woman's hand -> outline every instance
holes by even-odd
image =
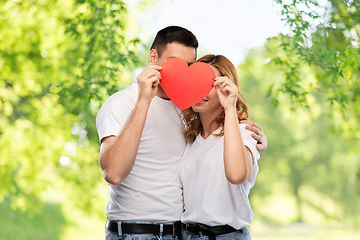
[[[236,104],[238,91],[238,87],[227,77],[223,76],[225,77],[219,77],[215,78],[215,80],[214,87],[216,91],[219,98],[220,103],[225,110],[232,109],[230,108],[235,108],[236,110]]]

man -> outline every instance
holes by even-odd
[[[110,197],[107,207],[106,239],[113,239],[119,237],[130,239],[136,236],[142,239],[154,239],[158,237],[165,239],[177,238],[181,232],[180,216],[183,210],[182,191],[177,169],[177,165],[183,153],[185,146],[178,110],[165,94],[160,85],[161,73],[161,64],[168,59],[174,57],[182,59],[189,64],[196,61],[197,39],[191,32],[183,28],[175,26],[170,26],[159,31],[152,45],[149,55],[149,64],[140,74],[137,78],[137,82],[127,88],[112,95],[104,104],[99,111],[96,122],[100,140],[100,150],[99,161],[103,174],[104,179],[110,184]],[[267,143],[266,137],[259,126],[251,122],[250,130],[257,134],[254,138],[259,141],[259,151],[265,150]]]

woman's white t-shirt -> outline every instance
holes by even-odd
[[[212,226],[223,225],[227,224],[237,229],[250,225],[254,214],[253,214],[248,197],[250,190],[255,185],[255,179],[259,169],[256,161],[261,157],[256,148],[256,142],[251,136],[251,132],[245,129],[246,124],[239,124],[244,144],[251,151],[254,162],[252,175],[246,182],[240,185],[235,185],[228,182],[225,175],[223,155],[224,143],[224,137],[217,137],[211,134],[207,139],[203,139],[199,133],[193,144],[188,144],[183,157],[179,164],[179,173],[183,188],[184,206],[184,211],[181,217],[182,223],[200,223]],[[221,129],[217,129],[214,134],[219,133]]]

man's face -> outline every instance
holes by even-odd
[[[196,49],[193,47],[189,47],[179,43],[175,42],[171,43],[168,43],[160,58],[157,58],[155,64],[161,66],[163,62],[170,58],[179,58],[190,64],[196,61]],[[158,96],[164,99],[169,99],[165,93],[161,86],[161,84],[159,84],[157,92],[157,96]]]
[[[196,60],[196,49],[193,47],[189,47],[182,44],[180,43],[175,42],[171,43],[168,43],[160,58],[158,58],[156,64],[161,66],[161,64],[170,58],[179,58],[183,60],[189,64],[195,62]]]

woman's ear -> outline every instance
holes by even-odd
[[[149,61],[150,65],[156,65],[158,60],[158,55],[156,50],[154,49],[152,49],[149,54]]]

